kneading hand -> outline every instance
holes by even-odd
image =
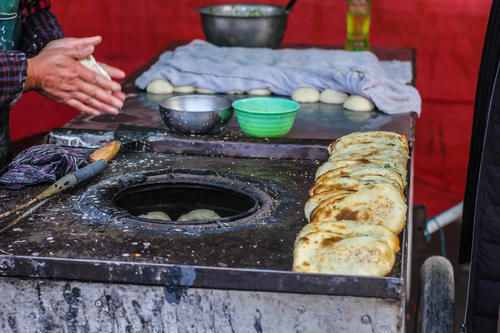
[[[102,112],[117,114],[123,105],[125,97],[118,83],[107,79],[81,65],[78,60],[85,58],[92,54],[95,46],[102,42],[99,36],[88,38],[66,38],[50,42],[38,55],[28,60],[28,72],[25,91],[34,90],[54,101],[68,105],[80,111],[94,115],[98,115]],[[123,71],[105,64],[101,64],[113,79],[123,79],[125,75]]]

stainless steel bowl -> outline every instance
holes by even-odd
[[[206,134],[204,133],[216,134],[221,131],[233,115],[232,100],[216,95],[182,95],[167,98],[160,102],[159,106],[162,119],[167,127],[173,131],[178,133],[195,134]]]
[[[202,24],[205,36],[208,42],[221,46],[263,47],[276,48],[280,45],[285,33],[289,11],[285,11],[285,7],[270,5],[243,4],[221,5],[207,6],[196,8],[201,16]]]

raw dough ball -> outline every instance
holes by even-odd
[[[232,95],[241,95],[245,93],[244,91],[236,90],[231,90],[233,91],[229,91],[225,94]]]
[[[167,221],[171,221],[171,218],[165,213],[161,211],[152,211],[147,213],[139,215],[138,217],[147,219],[160,220]]]
[[[307,103],[315,103],[319,101],[320,99],[320,95],[319,91],[313,88],[306,87],[302,87],[297,89],[292,93],[291,97],[294,101],[298,102]]]
[[[250,95],[263,96],[270,95],[271,93],[271,91],[269,89],[265,88],[261,89],[257,89],[249,90],[248,93]]]
[[[212,90],[202,88],[198,88],[197,86],[196,91],[197,93],[202,94],[215,94],[216,92]]]
[[[184,86],[174,86],[174,92],[179,93],[191,93],[195,92],[195,88],[194,86],[186,85]]]
[[[326,88],[328,89],[323,90],[320,95],[320,102],[330,104],[343,104],[349,96],[345,93],[339,92],[330,88]]]
[[[370,111],[374,109],[374,104],[369,100],[368,99],[361,96],[356,95],[352,95],[344,102],[343,107],[349,110],[354,111],[362,111],[366,112]]]
[[[181,222],[194,221],[204,221],[217,219],[222,217],[212,210],[206,209],[196,209],[180,216],[180,217],[176,220]]]
[[[112,80],[111,79],[110,75],[106,72],[102,66],[97,63],[95,59],[92,55],[91,55],[86,58],[78,60],[82,65],[91,70],[101,75],[110,80]]]
[[[146,90],[148,93],[157,94],[170,94],[174,91],[173,87],[168,81],[160,79],[156,79],[154,80],[153,80],[147,85]]]

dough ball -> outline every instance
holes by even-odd
[[[157,94],[170,94],[174,91],[173,87],[168,81],[160,79],[156,79],[154,80],[153,80],[147,85],[146,90],[148,93]]]
[[[249,90],[248,93],[250,95],[262,96],[266,96],[271,94],[271,91],[269,89],[265,88],[261,89],[257,89]]]
[[[187,85],[183,86],[174,86],[174,92],[179,93],[191,93],[195,92],[195,87],[190,85]]]
[[[366,112],[370,111],[374,109],[374,104],[369,100],[368,99],[361,96],[356,95],[352,95],[344,102],[343,107],[346,109],[353,111],[359,111]]]
[[[244,91],[236,90],[231,90],[233,91],[229,91],[225,94],[232,95],[241,95],[245,93]]]
[[[320,99],[320,95],[319,91],[313,88],[306,87],[302,87],[297,89],[292,93],[291,97],[294,101],[298,102],[307,103],[315,103],[319,101]]]
[[[171,218],[165,213],[161,211],[152,211],[147,213],[139,215],[138,217],[148,219],[158,220],[167,221],[171,221]]]
[[[212,90],[202,88],[198,88],[197,86],[196,91],[197,93],[202,94],[215,94],[216,92]]]
[[[349,96],[345,93],[339,92],[330,88],[326,88],[328,89],[323,90],[320,95],[320,102],[330,104],[343,104]]]
[[[212,210],[206,209],[196,209],[180,216],[180,217],[176,220],[181,222],[194,221],[206,221],[221,218],[217,213]]]
[[[91,70],[101,75],[110,80],[111,80],[111,78],[109,74],[105,71],[103,67],[96,62],[95,58],[91,55],[86,58],[78,60],[82,65]]]

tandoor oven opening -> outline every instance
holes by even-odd
[[[233,189],[226,185],[212,185],[199,182],[195,183],[183,182],[162,182],[158,183],[137,185],[129,187],[119,192],[114,199],[115,204],[141,220],[152,221],[156,223],[177,224],[205,224],[214,220],[221,223],[231,222],[248,216],[256,212],[260,205],[259,198],[254,194]],[[196,209],[204,209],[213,211],[221,217],[217,219],[185,221],[176,221],[180,216]],[[158,211],[163,212],[170,217],[172,221],[167,221],[153,218],[141,218],[140,215]]]
[[[169,236],[176,232],[185,233],[199,232],[203,230],[217,232],[224,232],[267,222],[267,217],[279,206],[280,195],[258,180],[203,170],[159,170],[142,173],[127,174],[110,178],[91,188],[83,195],[78,204],[81,212],[95,222],[112,227],[138,229],[144,231],[160,232],[169,230]],[[179,218],[195,210],[208,210],[216,214],[203,218],[198,215],[193,219]]]

